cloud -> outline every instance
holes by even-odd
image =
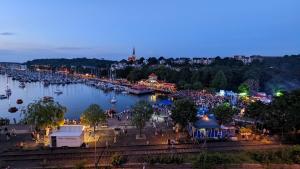
[[[15,33],[11,32],[0,32],[0,35],[4,36],[8,36],[15,35]]]
[[[82,47],[75,47],[66,46],[62,47],[58,47],[54,49],[63,50],[83,50],[90,49],[92,48]]]

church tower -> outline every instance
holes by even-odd
[[[128,61],[131,62],[135,62],[136,61],[135,48],[134,46],[132,50],[132,55],[128,57]]]

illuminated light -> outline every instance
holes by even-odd
[[[283,93],[279,91],[278,91],[274,94],[278,97],[283,96]]]
[[[242,115],[243,116],[245,112],[245,108],[244,108],[240,110],[240,115]]]
[[[209,119],[207,115],[206,115],[201,118],[205,121],[209,121]]]
[[[151,101],[156,102],[157,98],[157,96],[156,95],[152,95],[150,98]]]
[[[241,96],[247,96],[247,93],[245,92],[243,92],[238,94]]]
[[[220,96],[225,96],[225,91],[224,90],[220,90]]]

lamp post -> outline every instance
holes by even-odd
[[[96,154],[96,149],[97,151],[96,147],[97,149],[96,144],[96,134],[94,131],[94,160],[95,168],[97,168],[97,163]]]

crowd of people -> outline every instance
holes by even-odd
[[[181,90],[183,91],[179,91],[173,94],[172,97],[181,98],[191,98],[195,103],[198,107],[205,107],[209,109],[213,108],[220,104],[221,104],[228,100],[227,99],[225,96],[221,96],[205,90],[198,91],[192,90]]]

